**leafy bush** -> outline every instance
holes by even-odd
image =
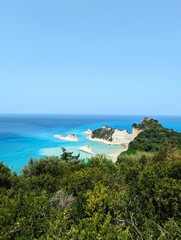
[[[159,151],[154,154],[145,154],[145,152],[136,152],[136,154],[126,155],[122,155],[116,165],[104,156],[100,155],[95,156],[89,159],[87,163],[79,161],[72,157],[73,155],[64,151],[64,157],[53,157],[37,160],[31,159],[28,165],[23,170],[20,176],[10,172],[9,168],[5,166],[1,163],[0,168],[1,185],[0,190],[0,239],[6,240],[11,239],[19,240],[30,239],[64,239],[62,240],[70,239],[74,240],[111,239],[129,240],[134,239],[160,239],[167,240],[171,239],[176,240],[180,238],[180,206],[181,152],[180,150],[174,150],[165,144]]]

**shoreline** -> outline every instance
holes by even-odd
[[[111,145],[120,146],[118,145],[125,146],[123,145],[127,146],[131,141],[133,141],[136,136],[136,134],[132,132],[132,133],[129,134],[126,130],[121,130],[115,129],[115,131],[113,135],[113,141],[109,141],[104,139],[98,138],[92,138],[92,130],[88,129],[88,130],[83,132],[83,134],[87,134],[87,139],[91,141],[100,142],[104,144]],[[102,128],[104,128],[103,126]]]
[[[98,153],[94,152],[92,148],[88,145],[81,147],[80,147],[77,149],[81,151],[92,155],[101,154],[105,155],[106,157],[111,159],[114,162],[118,161],[117,160],[117,158],[120,154],[128,149],[128,144],[119,144],[120,147],[124,147],[119,149],[121,150],[117,150],[116,152],[108,153],[101,152],[103,153]],[[112,145],[113,147],[113,144]]]
[[[125,138],[122,142],[116,142],[118,143],[114,142],[111,142],[107,140],[97,138],[93,138],[89,135],[88,134],[87,139],[91,141],[100,142],[104,144],[111,145],[119,146],[120,145],[121,146],[126,145],[130,143],[130,140],[126,140]]]
[[[92,130],[88,129],[88,130],[83,132],[83,134],[87,134],[87,139],[90,141],[99,142],[103,144],[115,146],[122,146],[123,148],[122,147],[118,153],[118,151],[108,154],[104,154],[107,156],[105,157],[111,158],[113,162],[116,162],[119,155],[123,152],[127,150],[130,142],[134,140],[134,139],[137,135],[137,131],[135,134],[134,129],[132,129],[132,133],[129,133],[125,130],[121,130],[115,129],[114,136],[114,137],[113,141],[109,141],[104,139],[96,138],[92,138]],[[103,126],[102,128],[104,128]]]
[[[114,163],[116,162],[119,155],[123,152],[127,151],[128,147],[127,145],[127,147],[125,146],[126,147],[119,152],[117,152],[106,155],[109,159],[110,157]]]

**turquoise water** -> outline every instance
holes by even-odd
[[[66,147],[69,151],[73,151],[76,155],[79,152],[78,147],[86,145],[90,145],[93,150],[97,153],[111,154],[120,150],[120,146],[112,146],[90,141],[86,139],[86,135],[82,133],[89,128],[92,130],[99,128],[105,125],[116,128],[125,129],[131,132],[131,127],[134,122],[139,123],[145,116],[98,116],[90,115],[92,116],[84,115],[0,115],[0,161],[2,161],[14,171],[19,172],[23,166],[27,164],[30,157],[37,158],[41,157],[61,154],[61,147]],[[164,127],[171,128],[177,131],[181,132],[181,117],[161,117],[155,116],[152,118],[158,119],[159,121]],[[53,137],[53,135],[58,134],[67,135],[72,133],[76,134],[79,139],[79,142],[71,142],[61,141]],[[81,158],[85,159],[91,155],[81,152]]]

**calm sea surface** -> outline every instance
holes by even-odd
[[[111,154],[120,150],[120,146],[111,146],[100,143],[93,142],[86,140],[86,135],[81,133],[89,128],[92,130],[106,125],[111,127],[128,130],[130,133],[133,122],[139,123],[145,116],[118,116],[74,115],[0,115],[0,161],[2,161],[14,171],[20,172],[23,166],[27,164],[30,158],[30,157],[37,158],[54,155],[61,155],[61,147],[66,147],[69,151],[73,151],[76,155],[78,152],[78,147],[86,145],[90,145],[96,153],[100,153]],[[151,116],[155,119],[158,119],[161,124],[165,127],[173,129],[176,131],[181,132],[181,117]],[[54,134],[58,134],[67,135],[72,133],[76,134],[79,139],[76,143],[61,141],[53,137]],[[81,158],[86,158],[90,156],[89,154],[81,153]]]

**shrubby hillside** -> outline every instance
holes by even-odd
[[[115,130],[114,128],[110,128],[106,126],[103,127],[98,129],[97,129],[93,131],[92,132],[92,138],[97,138],[105,140],[112,141],[112,135],[113,135]]]
[[[128,153],[132,153],[135,151],[155,152],[159,150],[163,145],[165,142],[169,143],[171,147],[181,149],[181,133],[175,132],[174,130],[165,128],[160,124],[159,125],[158,121],[150,118],[146,118],[140,123],[142,124],[133,124],[133,127],[143,131],[129,144],[129,149]]]
[[[181,238],[180,207],[180,197],[181,188],[180,184],[181,176],[181,153],[178,149],[173,150],[167,143],[159,151],[152,155],[148,155],[140,156],[138,153],[133,156],[126,155],[120,156],[116,164],[102,155],[98,155],[91,158],[86,162],[77,160],[79,156],[75,156],[64,149],[62,156],[39,159],[30,159],[28,166],[24,167],[20,176],[15,173],[11,173],[10,169],[1,163],[0,166],[0,239],[6,240],[11,239],[23,240],[26,239],[54,239],[91,240],[110,239],[131,240],[144,239],[175,240]]]

